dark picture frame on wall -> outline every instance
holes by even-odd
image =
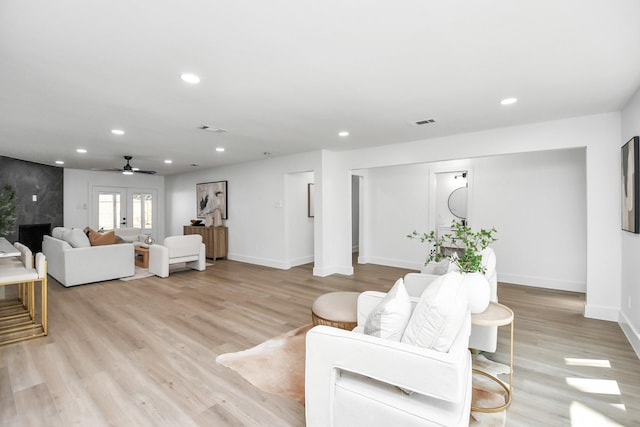
[[[622,190],[622,230],[638,234],[640,231],[640,179],[639,171],[640,164],[640,137],[634,136],[621,148]]]
[[[218,182],[200,183],[196,184],[196,188],[197,218],[205,218],[207,214],[213,213],[216,209],[220,209],[222,219],[227,220],[228,218],[228,202],[227,181],[216,181]]]
[[[308,217],[312,218],[313,217],[315,216],[314,211],[315,210],[314,205],[314,183],[308,183],[308,199],[307,197],[308,205],[307,203],[308,211]]]

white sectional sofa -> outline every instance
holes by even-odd
[[[48,273],[59,282],[66,287],[121,278],[134,275],[135,271],[134,260],[134,246],[130,243],[125,243],[97,246],[91,246],[88,239],[82,230],[57,227],[52,230],[52,236],[44,236],[43,245],[43,251],[48,263]]]

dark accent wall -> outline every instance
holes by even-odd
[[[52,228],[63,225],[63,168],[46,165],[0,156],[0,186],[11,185],[16,190],[17,217],[13,234],[5,236],[11,243],[18,240],[18,225],[50,223]],[[37,202],[32,201],[33,195],[37,196]]]

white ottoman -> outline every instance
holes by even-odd
[[[312,306],[312,319],[314,325],[325,325],[348,330],[354,329],[357,325],[357,301],[359,294],[358,292],[331,292],[318,297],[314,302]]]

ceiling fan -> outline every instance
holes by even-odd
[[[130,165],[130,160],[132,160],[132,156],[127,155],[123,156],[127,163],[121,168],[104,169],[104,171],[109,171],[120,172],[126,175],[132,175],[135,173],[140,173],[153,175],[157,173],[156,171],[146,170],[142,170],[135,168]]]

